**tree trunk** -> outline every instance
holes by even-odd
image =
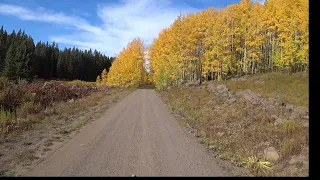
[[[253,59],[252,66],[252,74],[254,74],[255,63]]]
[[[282,45],[280,47],[280,59],[282,59],[283,48]],[[282,63],[282,71],[284,68],[284,63]],[[281,44],[282,44],[282,38],[281,40]]]
[[[200,65],[199,63],[200,67],[200,77],[199,75],[200,79],[199,85],[203,84],[202,83],[202,64],[201,59],[199,56],[199,61]]]
[[[190,77],[190,81],[192,81],[192,65],[190,60],[190,65],[191,63],[190,67],[190,71],[189,75]]]
[[[211,80],[214,81],[214,73],[212,69],[211,76]]]
[[[243,70],[246,75],[247,71],[247,69],[246,62],[247,54],[246,50],[247,52],[246,45],[246,41],[244,47],[244,51],[243,64]]]

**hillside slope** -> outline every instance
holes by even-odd
[[[204,144],[209,148],[215,151],[220,158],[228,159],[240,166],[244,166],[250,169],[254,175],[271,176],[308,176],[309,137],[308,92],[308,75],[305,73],[298,73],[291,76],[285,74],[275,73],[256,76],[249,76],[221,82],[207,82],[200,86],[194,87],[179,86],[170,88],[167,91],[159,92],[167,105],[179,118],[182,124],[190,128],[190,133],[195,132],[195,135],[200,138],[200,142]]]

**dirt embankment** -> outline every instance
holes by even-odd
[[[200,86],[188,87],[172,87],[168,90],[160,93],[168,106],[182,123],[189,127],[190,133],[195,132],[195,135],[200,138],[200,142],[216,152],[218,157],[229,160],[238,166],[247,167],[254,175],[271,176],[308,176],[309,162],[309,134],[308,130],[309,122],[308,108],[297,106],[275,98],[267,98],[255,93],[249,89],[234,91],[230,90],[225,84],[217,83],[206,83]]]

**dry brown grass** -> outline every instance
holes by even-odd
[[[273,169],[266,171],[253,171],[254,175],[261,176],[274,176],[281,173],[281,164],[285,164],[290,156],[298,154],[302,148],[308,147],[308,128],[303,126],[303,124],[296,122],[285,123],[278,126],[274,125],[275,120],[272,116],[282,117],[286,115],[284,107],[271,108],[265,108],[256,106],[239,99],[234,103],[229,105],[224,103],[224,99],[204,89],[192,87],[180,87],[172,87],[169,91],[161,91],[160,94],[167,105],[179,118],[182,124],[187,124],[197,130],[196,136],[201,138],[201,143],[211,147],[214,151],[218,153],[220,158],[227,159],[236,162],[237,165],[242,166],[244,161],[249,157],[256,156],[260,161],[264,161],[263,150],[268,147],[275,147],[280,153],[281,160],[273,164]],[[256,86],[251,84],[249,87],[244,87],[237,89],[249,89]],[[295,102],[302,102],[301,98]],[[249,81],[243,84],[250,84]],[[291,87],[283,85],[281,87]],[[271,91],[271,87],[268,91]]]
[[[293,136],[291,135],[298,134],[301,130],[302,132],[304,128],[303,123],[299,122],[285,122],[281,124],[281,128],[282,128],[284,133],[288,136]]]
[[[28,150],[26,151],[25,151],[18,155],[17,159],[19,159],[20,163],[22,163],[23,166],[26,166],[32,164],[30,163],[36,159],[38,158],[35,155],[35,151],[33,150]]]
[[[280,152],[283,158],[286,158],[293,155],[298,154],[301,150],[301,149],[304,144],[303,142],[302,144],[300,140],[299,142],[299,139],[292,138],[288,139],[290,138],[285,138],[282,143],[280,148]]]

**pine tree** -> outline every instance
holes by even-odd
[[[39,77],[44,78],[49,78],[48,73],[49,75],[48,62],[47,55],[46,50],[47,52],[47,48],[45,44],[46,43],[42,43],[41,45],[38,59],[40,68]]]
[[[3,25],[0,30],[0,75],[3,70],[5,57],[6,51],[6,41],[7,35],[4,30],[3,27]]]
[[[14,42],[9,48],[6,54],[4,70],[3,71],[3,75],[12,80],[16,80],[17,78],[17,73],[16,75],[17,70],[16,61],[17,63],[16,48]]]
[[[34,58],[32,60],[32,64],[34,72],[34,76],[35,74],[37,78],[41,73],[41,59],[40,55],[41,47],[41,41],[37,43],[35,47],[34,56]]]
[[[59,51],[58,44],[55,44],[55,42],[53,42],[53,45],[52,45],[54,49],[53,52],[53,77],[55,78],[59,77],[57,75],[57,66],[59,54]]]
[[[28,52],[27,45],[27,40],[24,40],[18,47],[16,53],[16,61],[17,59],[16,66],[16,75],[18,79],[23,78],[31,79],[32,77],[32,68],[31,61],[30,57],[32,56],[32,52]]]
[[[57,66],[56,70],[57,68],[57,77],[61,79],[65,78],[65,73],[64,66],[65,60],[64,62],[65,54],[65,49],[62,53],[61,51],[58,56]]]

